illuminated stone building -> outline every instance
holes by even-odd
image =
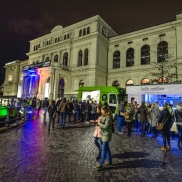
[[[13,61],[5,65],[6,73],[4,84],[4,96],[9,96],[16,95],[19,97],[28,97],[36,95],[42,99],[45,97],[53,98],[55,99],[62,96],[69,97],[77,96],[77,91],[80,86],[99,86],[112,85],[124,87],[128,84],[140,85],[141,84],[151,84],[153,79],[148,73],[152,68],[152,62],[161,62],[161,56],[166,58],[164,61],[176,60],[176,64],[178,68],[178,73],[182,72],[182,24],[182,14],[176,16],[176,20],[171,22],[129,33],[121,35],[119,35],[99,16],[95,16],[64,28],[59,25],[53,28],[49,34],[30,41],[30,50],[26,55],[30,58],[25,61]],[[168,82],[168,78],[163,78],[162,82]],[[161,77],[156,81],[161,83]],[[169,60],[169,55],[171,55]]]

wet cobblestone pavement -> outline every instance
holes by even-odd
[[[176,139],[171,140],[171,150],[167,152],[163,152],[159,149],[162,147],[162,139],[160,135],[157,139],[152,139],[150,134],[142,138],[141,139],[138,132],[132,132],[132,136],[128,138],[127,134],[122,135],[118,135],[116,131],[113,135],[113,139],[110,144],[111,151],[113,159],[113,165],[98,171],[92,167],[97,163],[95,157],[97,154],[97,149],[93,143],[93,136],[94,126],[78,122],[76,123],[72,122],[66,125],[64,132],[59,126],[59,124],[55,123],[55,129],[48,132],[47,129],[48,122],[41,117],[40,117],[35,120],[29,120],[23,125],[12,129],[4,133],[0,134],[0,182],[21,181],[26,181],[67,182],[80,182],[84,181],[99,182],[130,182],[134,181],[149,182],[149,181],[166,182],[172,181],[177,182],[182,182],[182,150],[178,149]]]

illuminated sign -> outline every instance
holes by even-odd
[[[47,67],[51,65],[51,60],[47,60],[49,61],[46,61],[38,63],[39,62],[29,65],[23,67],[23,70],[28,70],[38,68]]]

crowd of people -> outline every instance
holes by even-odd
[[[64,98],[60,98],[56,101],[45,98],[42,102],[35,97],[33,98],[20,101],[32,107],[33,118],[36,117],[34,112],[37,108],[37,114],[38,116],[42,106],[43,110],[43,114],[44,118],[49,117],[48,130],[50,133],[50,129],[55,127],[55,122],[59,124],[63,131],[65,129],[65,125],[66,121],[70,122],[73,117],[73,122],[84,122],[87,124],[91,123],[95,123],[94,139],[94,143],[98,149],[97,161],[98,159],[100,163],[94,167],[101,168],[105,165],[112,165],[112,158],[109,146],[109,142],[111,141],[112,137],[112,132],[113,121],[117,119],[117,125],[116,125],[118,134],[124,134],[123,130],[127,129],[127,135],[130,137],[133,130],[140,132],[140,136],[143,137],[148,133],[153,132],[153,138],[156,138],[161,132],[163,139],[163,146],[160,150],[165,151],[170,150],[170,140],[173,134],[170,129],[174,121],[178,122],[182,122],[182,103],[178,104],[174,112],[171,105],[166,102],[161,111],[156,103],[147,104],[143,101],[140,105],[135,102],[125,104],[124,101],[121,100],[119,105],[117,114],[115,115],[111,111],[106,101],[102,104],[95,101],[83,100],[84,101],[71,100]],[[178,125],[178,147],[182,146],[182,140],[181,125]],[[158,123],[163,123],[164,125],[162,131],[158,132],[157,127]],[[105,159],[108,161],[104,163]]]
[[[170,145],[170,139],[172,139],[174,135],[174,132],[170,130],[174,122],[174,121],[178,123],[182,122],[182,103],[180,103],[179,102],[174,112],[172,105],[167,103],[166,102],[161,111],[157,103],[146,104],[145,102],[142,102],[140,106],[136,103],[135,102],[131,103],[128,103],[127,106],[124,106],[124,102],[120,100],[120,103],[117,118],[117,126],[119,135],[124,133],[121,130],[123,123],[127,123],[128,132],[128,136],[132,135],[131,134],[131,129],[132,125],[134,125],[136,131],[140,131],[140,136],[142,137],[147,133],[153,132],[153,138],[157,137],[159,133],[161,133],[163,137],[163,144],[164,146],[160,150],[165,151],[170,150],[171,146]],[[182,144],[182,127],[181,125],[177,125],[178,137],[178,146],[179,148]],[[163,123],[163,127],[161,131],[158,131],[157,128],[158,123]],[[139,126],[140,124],[140,128],[139,130]]]

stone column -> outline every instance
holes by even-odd
[[[55,69],[54,81],[53,92],[53,98],[56,100],[58,98],[58,94],[59,80],[59,71],[58,73],[59,69]]]
[[[55,69],[53,68],[51,71],[50,76],[50,80],[49,93],[49,99],[53,99],[53,95],[54,81],[54,73]]]

